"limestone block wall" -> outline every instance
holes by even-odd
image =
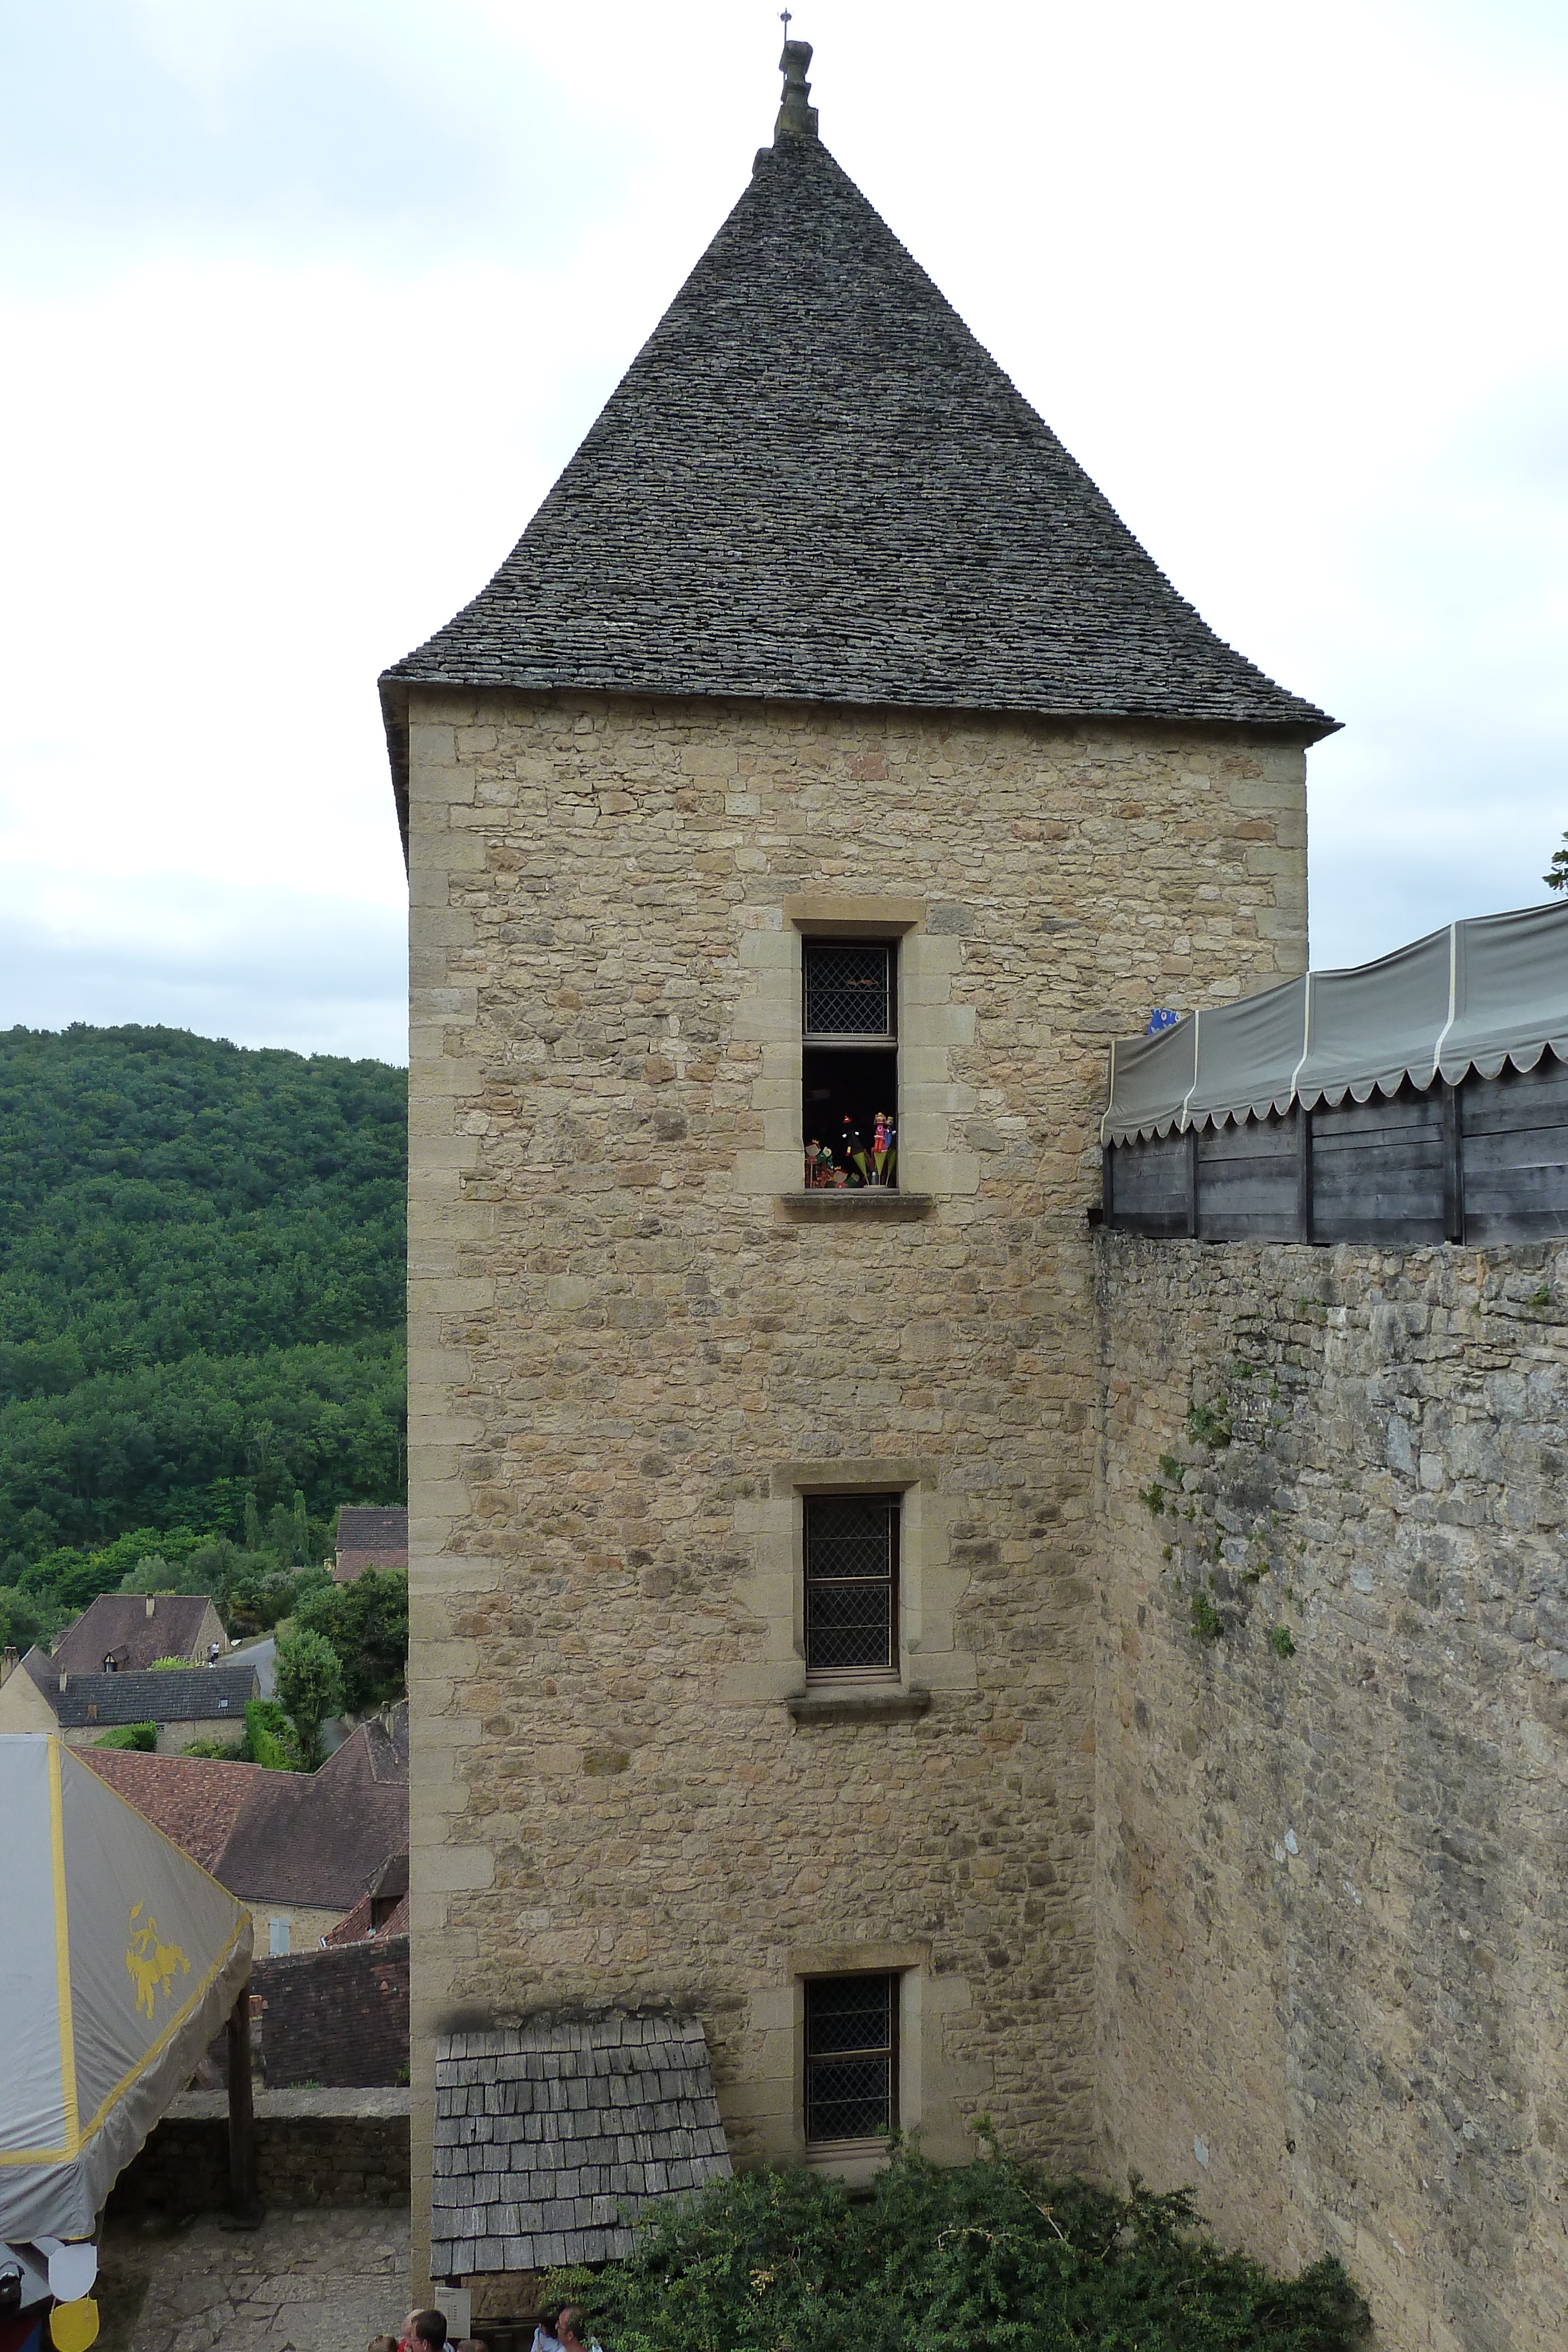
[[[967,2116],[984,2106],[1013,2142],[1073,2163],[1091,2154],[1094,1311],[1089,1230],[1105,1039],[1162,1003],[1236,992],[1301,964],[1305,943],[1304,763],[1300,750],[1160,732],[793,709],[420,693],[412,716],[411,1427],[413,1990],[416,2239],[427,2173],[434,2032],[571,2004],[662,2004],[700,2012],[737,2159],[798,2155],[801,1979],[815,1970],[883,1967],[903,1971],[902,2112],[936,2155],[967,2152]],[[880,926],[900,940],[904,1190],[881,1214],[819,1218],[800,1203],[800,940]],[[891,1719],[798,1721],[800,1497],[831,1484],[898,1487],[905,1497],[900,1682],[911,1704]]]
[[[1568,2303],[1568,1252],[1542,1247],[1392,1251],[1142,1242],[1117,1234],[1098,1243],[1104,1394],[1100,1479],[1107,1542],[1098,1631],[1097,2103],[1102,2162],[1113,2173],[1134,2165],[1159,2187],[1189,2181],[1220,2233],[1283,2265],[1338,2252],[1371,2296],[1388,2352],[1526,2352],[1558,2340]]]

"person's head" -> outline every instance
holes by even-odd
[[[397,2339],[391,2336],[383,2334],[373,2339],[367,2348],[367,2352],[398,2352]]]
[[[410,2313],[405,2320],[401,2343],[410,2352],[443,2352],[447,2343],[445,2315],[435,2309],[425,2309]]]
[[[554,2333],[564,2352],[588,2352],[586,2318],[581,2307],[570,2305],[562,2308],[556,2320]]]

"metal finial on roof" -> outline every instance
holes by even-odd
[[[779,64],[785,78],[782,101],[775,128],[775,144],[783,137],[792,136],[815,140],[818,136],[818,111],[809,104],[810,85],[805,76],[813,54],[810,43],[788,38],[790,11],[780,12],[787,34]]]

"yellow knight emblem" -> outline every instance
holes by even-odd
[[[137,2006],[150,2020],[153,2017],[155,1988],[168,1995],[176,1969],[189,1973],[190,1961],[177,1946],[160,1941],[155,1918],[150,1912],[142,1920],[142,1905],[139,1902],[130,1911],[130,1941],[126,1955],[126,1967],[136,1988]]]

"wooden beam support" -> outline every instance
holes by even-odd
[[[1186,1230],[1188,1237],[1197,1238],[1198,1234],[1198,1129],[1195,1124],[1187,1129]]]
[[[261,2221],[251,2067],[250,2019],[250,1983],[247,1978],[226,2023],[231,2200],[234,2221],[244,2226],[255,2226]]]
[[[1442,1116],[1445,1234],[1449,1243],[1464,1243],[1465,1227],[1462,1108],[1458,1086],[1443,1083]]]
[[[1103,1148],[1102,1220],[1108,1228],[1114,1223],[1114,1163],[1115,1145],[1107,1140]]]
[[[1312,1113],[1298,1103],[1295,1113],[1298,1124],[1297,1141],[1297,1189],[1296,1210],[1297,1239],[1309,1244],[1313,1239],[1312,1160]]]

